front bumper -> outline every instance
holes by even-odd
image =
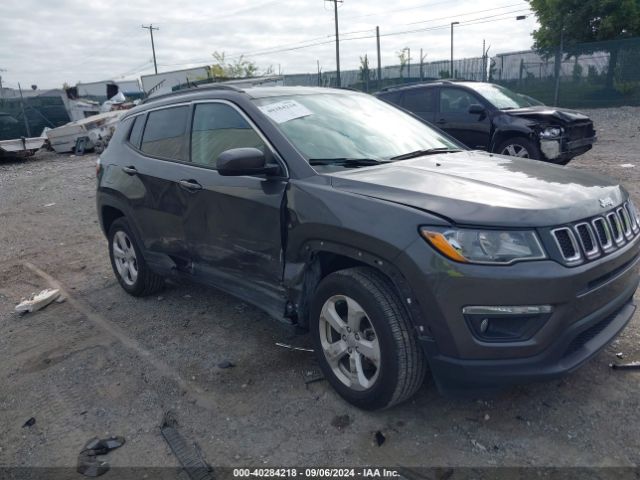
[[[597,141],[597,137],[593,136],[570,141],[567,139],[540,139],[540,149],[545,158],[550,161],[556,162],[566,160],[582,154],[591,149],[593,145]]]
[[[608,344],[628,323],[636,309],[632,299],[640,281],[640,236],[618,251],[578,267],[566,267],[554,261],[523,262],[508,266],[489,266],[462,264],[450,261],[435,252],[423,241],[412,244],[396,261],[412,287],[419,313],[413,313],[420,339],[436,382],[441,390],[450,392],[468,389],[493,388],[511,384],[553,378],[576,369]],[[489,341],[479,338],[471,330],[462,313],[463,308],[470,305],[552,305],[553,313],[537,331],[527,338],[507,341]]]
[[[475,391],[500,388],[508,385],[536,381],[549,380],[574,371],[608,345],[624,328],[631,319],[636,309],[632,296],[638,286],[637,281],[617,299],[598,311],[570,325],[552,344],[539,354],[531,357],[510,359],[488,360],[468,360],[450,357],[441,354],[434,340],[430,338],[421,338],[421,344],[429,360],[429,364],[438,388],[442,393],[457,395],[471,390]]]

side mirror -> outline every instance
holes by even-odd
[[[254,148],[233,148],[225,151],[221,153],[216,162],[217,171],[221,176],[268,175],[272,175],[276,174],[280,171],[280,167],[276,165],[267,165],[265,155],[261,150]]]
[[[468,113],[471,114],[481,114],[485,113],[485,108],[480,104],[472,104],[469,106]]]

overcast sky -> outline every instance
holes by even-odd
[[[272,66],[283,73],[315,72],[317,59],[324,71],[335,70],[335,56],[333,3],[322,0],[129,0],[122,2],[101,0],[0,0],[0,67],[4,85],[11,87],[37,85],[41,88],[54,88],[69,83],[138,77],[153,72],[149,32],[140,27],[152,23],[161,29],[154,33],[159,72],[213,63],[212,52],[224,50],[229,58],[244,53],[262,68]],[[373,66],[376,60],[375,38],[361,38],[375,35],[375,25],[380,25],[383,65],[398,64],[397,52],[406,46],[411,49],[412,63],[417,62],[420,48],[425,52],[427,61],[449,59],[450,22],[459,21],[454,35],[456,57],[481,56],[483,38],[491,47],[490,54],[529,49],[532,43],[531,34],[537,23],[524,0],[409,0],[392,2],[383,0],[344,0],[339,9],[341,40],[341,65],[343,69],[358,68],[360,56],[367,53]],[[267,51],[302,46],[321,42],[311,47],[273,53]],[[516,15],[529,15],[525,20],[515,21]],[[421,29],[410,33],[394,33]]]

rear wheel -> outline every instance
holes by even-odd
[[[540,150],[533,142],[526,138],[522,137],[512,137],[499,144],[496,150],[496,153],[508,156],[513,156],[521,158],[541,159]]]
[[[426,367],[425,359],[414,332],[408,315],[390,281],[377,271],[366,267],[357,267],[332,273],[322,280],[317,289],[311,308],[311,329],[316,353],[324,374],[337,392],[347,401],[361,408],[372,410],[389,407],[410,398],[422,384]]]
[[[122,288],[133,296],[145,296],[155,293],[164,286],[164,278],[150,271],[144,259],[128,224],[124,218],[118,218],[112,223],[108,234],[110,258],[113,270]]]

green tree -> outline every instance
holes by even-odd
[[[408,47],[404,47],[401,51],[396,52],[396,54],[400,62],[400,77],[403,78],[403,74],[405,67],[406,67],[409,60],[408,51]]]
[[[367,53],[365,56],[360,58],[360,63],[359,72],[360,78],[363,83],[366,92],[370,91],[369,90],[370,70],[369,62]]]
[[[216,62],[216,63],[210,66],[210,73],[212,77],[217,79],[222,78],[248,78],[271,74],[274,70],[271,66],[261,73],[259,68],[255,62],[248,60],[242,55],[231,62],[227,60],[225,52],[220,52],[216,51],[212,54]]]
[[[529,0],[532,10],[535,12],[541,27],[533,32],[534,47],[548,58],[560,44],[561,32],[563,32],[565,50],[567,57],[594,52],[585,47],[577,48],[576,43],[607,41],[612,41],[606,49],[610,54],[606,82],[607,87],[612,89],[620,45],[619,39],[640,35],[640,0]],[[596,49],[601,51],[606,48],[601,46]]]

